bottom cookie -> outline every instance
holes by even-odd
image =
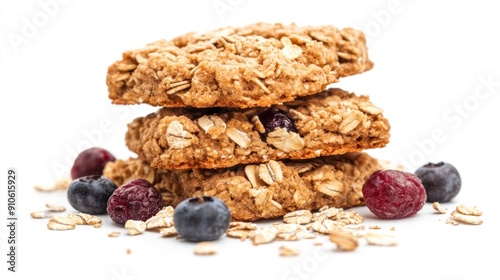
[[[234,220],[245,221],[251,221],[281,217],[289,212],[305,209],[313,211],[325,206],[345,208],[364,205],[361,189],[364,183],[372,173],[383,168],[377,160],[365,153],[361,152],[306,160],[284,161],[271,161],[267,163],[255,165],[240,165],[232,168],[218,169],[200,169],[175,171],[154,169],[150,167],[148,163],[139,159],[117,160],[106,165],[103,175],[111,180],[118,186],[131,179],[138,178],[144,178],[153,183],[155,187],[162,192],[166,205],[176,206],[180,202],[189,197],[205,195],[218,197],[226,203],[230,210]]]

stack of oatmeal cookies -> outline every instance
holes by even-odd
[[[362,151],[368,149],[384,147],[389,141],[390,126],[381,109],[370,102],[368,97],[329,87],[340,79],[370,70],[374,65],[368,58],[365,38],[362,32],[351,28],[339,29],[332,26],[302,27],[291,25],[258,23],[243,27],[224,28],[201,34],[189,33],[170,40],[159,40],[142,48],[124,52],[122,60],[117,61],[108,68],[107,82],[110,98],[114,104],[147,104],[160,107],[157,112],[134,120],[128,126],[125,143],[138,157],[108,163],[103,173],[119,186],[129,179],[141,177],[149,180],[162,192],[166,205],[176,205],[185,198],[202,195],[219,197],[229,206],[234,220],[248,221],[280,217],[289,212],[302,209],[316,210],[324,206],[347,208],[364,204],[361,189],[364,182],[373,172],[381,168],[377,160]]]

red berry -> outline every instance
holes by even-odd
[[[364,184],[362,190],[366,205],[377,217],[388,219],[395,219],[407,217],[415,214],[423,208],[426,200],[426,192],[420,180],[413,174],[401,171],[393,170],[380,170],[373,173]]]
[[[113,221],[124,225],[127,220],[138,220],[145,221],[159,212],[163,206],[163,199],[160,192],[148,181],[144,179],[132,179],[124,184],[113,192],[107,203],[107,211]]]
[[[73,180],[84,176],[95,175],[102,175],[103,170],[107,162],[111,161],[115,161],[115,157],[108,151],[102,148],[97,147],[93,147],[83,151],[77,156],[71,169],[71,176]]]

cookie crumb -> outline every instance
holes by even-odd
[[[121,233],[119,232],[114,231],[114,232],[109,233],[108,236],[109,237],[116,237],[120,236]]]
[[[438,203],[440,202],[434,202],[432,205],[433,209],[435,209],[438,213],[443,214],[445,214],[447,211],[447,209],[443,207]]]
[[[132,251],[130,250],[132,249],[128,248],[126,250],[126,254],[130,255]]]
[[[376,230],[382,229],[382,227],[377,225],[373,225],[375,226],[370,226],[369,229]]]

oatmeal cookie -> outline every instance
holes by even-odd
[[[249,108],[245,109],[225,108],[194,109],[190,108],[161,108],[157,112],[136,119],[129,124],[126,136],[126,143],[129,149],[156,168],[164,169],[220,168],[233,166],[239,164],[254,164],[271,160],[294,159],[304,159],[384,147],[389,141],[390,126],[381,109],[372,104],[367,96],[360,96],[338,89],[331,88],[317,94],[299,98],[290,102],[268,108]],[[273,120],[273,113],[281,114],[281,120]],[[289,124],[283,126],[283,120]]]
[[[107,163],[103,175],[111,180],[118,186],[131,179],[138,178],[148,178],[163,195],[165,204],[175,206],[183,200],[190,197],[204,195],[217,197],[221,199],[228,205],[234,220],[247,221],[280,217],[289,212],[304,209],[314,211],[324,206],[343,208],[364,205],[361,189],[364,183],[372,173],[382,168],[376,159],[363,152],[304,160],[292,161],[270,161],[266,163],[251,165],[239,165],[233,168],[217,169],[171,170],[160,170],[151,168],[148,163],[138,159],[119,160]]]
[[[171,107],[183,107],[188,106],[201,108],[210,107],[265,107],[322,91],[330,84],[336,82],[339,78],[361,73],[372,68],[373,64],[368,57],[365,37],[362,32],[351,28],[338,29],[332,26],[300,27],[293,24],[288,25],[264,23],[258,23],[242,27],[230,27],[214,30],[203,34],[189,33],[170,40],[159,40],[141,48],[124,52],[122,59],[109,66],[106,80],[110,99],[116,104],[135,104],[146,103],[154,106]]]

